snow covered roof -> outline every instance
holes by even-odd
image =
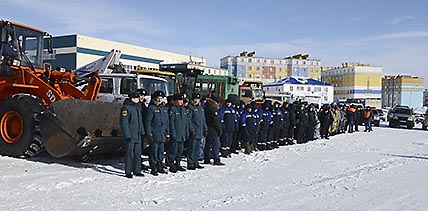
[[[284,78],[273,83],[262,85],[265,86],[274,86],[288,84],[307,85],[315,85],[328,86],[332,86],[332,85],[315,79],[306,77],[298,76],[289,76],[285,78]]]

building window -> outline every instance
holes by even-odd
[[[266,79],[266,75],[263,74],[262,77],[264,79]]]
[[[257,69],[259,72],[260,68],[261,67],[256,67],[256,71]]]
[[[304,87],[300,86],[297,86],[297,91],[304,91]]]
[[[241,62],[244,62],[244,58],[241,58]]]
[[[293,86],[291,86],[289,87],[290,91],[294,91],[294,90]]]
[[[270,75],[270,79],[274,79],[274,76],[272,75]]]
[[[252,67],[250,66],[249,65],[248,70],[252,70]]]
[[[260,77],[260,75],[258,74],[256,74],[256,78],[259,79]]]
[[[307,91],[310,92],[311,91],[311,87],[307,87]]]
[[[248,74],[248,78],[252,78],[252,75],[250,74]]]
[[[283,71],[282,70],[282,68],[279,68],[279,72]]]
[[[274,68],[272,67],[270,67],[270,72],[274,72]]]
[[[270,63],[273,64],[274,64],[274,60],[271,60]]]

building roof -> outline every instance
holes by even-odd
[[[306,85],[316,85],[327,86],[331,86],[333,85],[318,80],[306,77],[296,76],[289,76],[270,84],[262,85],[265,86],[274,86],[287,84]]]

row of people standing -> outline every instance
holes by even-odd
[[[147,108],[144,99],[147,94],[145,90],[129,93],[129,99],[125,100],[121,113],[121,126],[125,144],[125,173],[128,178],[134,176],[142,176],[141,169],[141,151],[143,138],[148,141],[150,150],[149,157],[149,163],[152,174],[166,173],[165,168],[169,165],[169,172],[186,171],[180,164],[182,159],[184,148],[187,148],[187,170],[193,170],[203,168],[199,163],[201,142],[205,139],[203,147],[203,164],[224,165],[219,157],[231,157],[231,153],[238,153],[242,147],[245,154],[249,154],[256,150],[271,150],[280,146],[304,143],[320,138],[328,139],[329,136],[345,132],[347,128],[350,133],[364,121],[368,132],[372,130],[370,125],[372,116],[370,110],[364,111],[360,108],[352,105],[347,107],[332,105],[324,105],[321,109],[313,104],[307,104],[298,102],[290,103],[283,103],[266,101],[260,105],[254,102],[247,104],[228,98],[222,106],[217,96],[205,99],[202,103],[200,94],[195,93],[191,97],[190,103],[184,103],[186,97],[181,94],[175,94],[169,103],[164,103],[165,94],[161,91],[155,91],[151,96],[151,101]]]
[[[185,146],[187,142],[187,169],[192,170],[204,168],[199,163],[198,158],[200,155],[199,147],[203,138],[207,138],[204,149],[204,163],[209,165],[211,159],[214,159],[213,165],[225,165],[219,159],[220,137],[222,134],[222,129],[219,114],[219,103],[212,99],[208,99],[204,108],[201,103],[201,95],[196,93],[192,95],[190,104],[184,107],[184,95],[180,94],[174,95],[170,102],[166,106],[164,102],[165,94],[161,91],[155,91],[151,96],[151,100],[147,108],[144,100],[147,90],[140,90],[135,92],[131,92],[128,99],[124,101],[121,111],[120,123],[125,144],[125,173],[126,177],[131,178],[134,176],[144,176],[141,172],[141,151],[143,139],[146,139],[149,144],[149,163],[151,174],[156,176],[160,173],[166,173],[165,168],[169,165],[169,172],[186,171],[180,164]]]

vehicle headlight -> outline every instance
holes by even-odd
[[[20,66],[21,65],[21,61],[19,60],[13,60],[12,65],[15,66]]]
[[[391,119],[398,120],[399,119],[398,116],[393,116],[393,118]]]
[[[19,60],[9,60],[7,61],[8,65],[16,66],[20,66],[21,65],[21,61]]]
[[[413,117],[410,117],[406,120],[410,121],[413,121]]]

